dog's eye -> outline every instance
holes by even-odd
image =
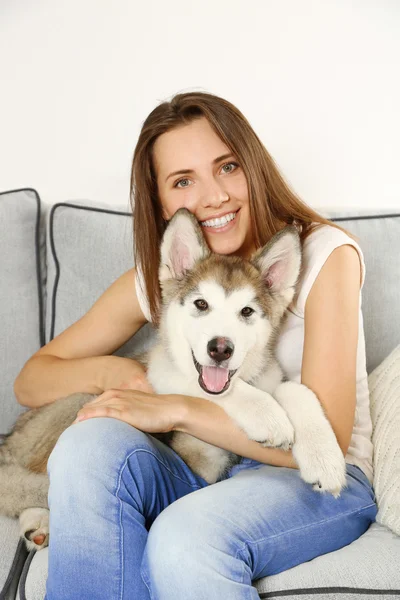
[[[250,307],[244,307],[241,311],[242,316],[247,317],[251,316],[254,312],[254,310]]]
[[[195,301],[194,302],[195,305],[199,310],[204,311],[208,309],[208,303],[203,299],[199,299]]]

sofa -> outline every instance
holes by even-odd
[[[63,202],[50,206],[42,203],[36,190],[27,188],[0,193],[0,325],[0,434],[7,434],[19,413],[27,409],[16,402],[13,389],[14,380],[28,358],[42,346],[82,316],[109,285],[133,264],[132,221],[129,204],[123,207],[83,201]],[[373,423],[374,465],[374,486],[379,509],[376,522],[357,540],[345,547],[273,576],[252,582],[261,598],[285,598],[304,600],[362,599],[377,600],[400,598],[400,382],[400,340],[400,214],[338,214],[325,212],[324,216],[337,221],[357,236],[364,253],[367,271],[362,304]],[[18,535],[18,521],[0,515],[0,600],[43,600],[45,592],[48,549],[28,553]],[[121,356],[133,350],[146,349],[154,339],[154,330],[147,324],[114,354]]]

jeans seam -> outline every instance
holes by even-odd
[[[140,570],[140,574],[142,578],[142,579],[146,586],[148,590],[151,600],[153,600],[154,597],[152,591],[150,583],[150,579],[147,577],[147,573],[145,571],[142,563]]]
[[[271,540],[276,539],[284,535],[292,533],[304,529],[325,523],[333,521],[344,516],[349,516],[353,514],[359,513],[369,509],[376,506],[375,502],[360,509],[355,510],[347,513],[342,513],[333,517],[309,524],[301,527],[295,528],[279,533],[279,534],[267,536],[254,541],[249,540],[249,541],[244,543],[237,551],[235,555],[235,558],[245,550],[247,545],[255,545],[268,539]]]
[[[144,448],[136,448],[127,456],[125,461],[121,470],[121,474],[126,465],[127,461],[131,456],[137,452],[144,452],[150,454],[154,458],[175,478],[179,480],[183,483],[196,490],[201,489],[201,485],[197,484],[194,485],[186,481],[179,476],[174,473],[162,460],[160,460],[158,456],[151,451]]]

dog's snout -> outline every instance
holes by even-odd
[[[228,338],[222,337],[216,337],[208,342],[207,346],[207,350],[208,354],[211,358],[217,362],[222,362],[229,359],[233,355],[234,349],[234,345],[232,341]]]

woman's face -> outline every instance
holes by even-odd
[[[207,119],[203,117],[191,123],[168,132],[158,137],[154,145],[154,166],[156,171],[159,197],[162,206],[164,218],[169,220],[179,208],[185,207],[195,216],[201,226],[207,242],[212,251],[219,254],[232,254],[248,258],[255,249],[251,229],[249,208],[248,187],[244,172],[234,156],[212,129]]]

